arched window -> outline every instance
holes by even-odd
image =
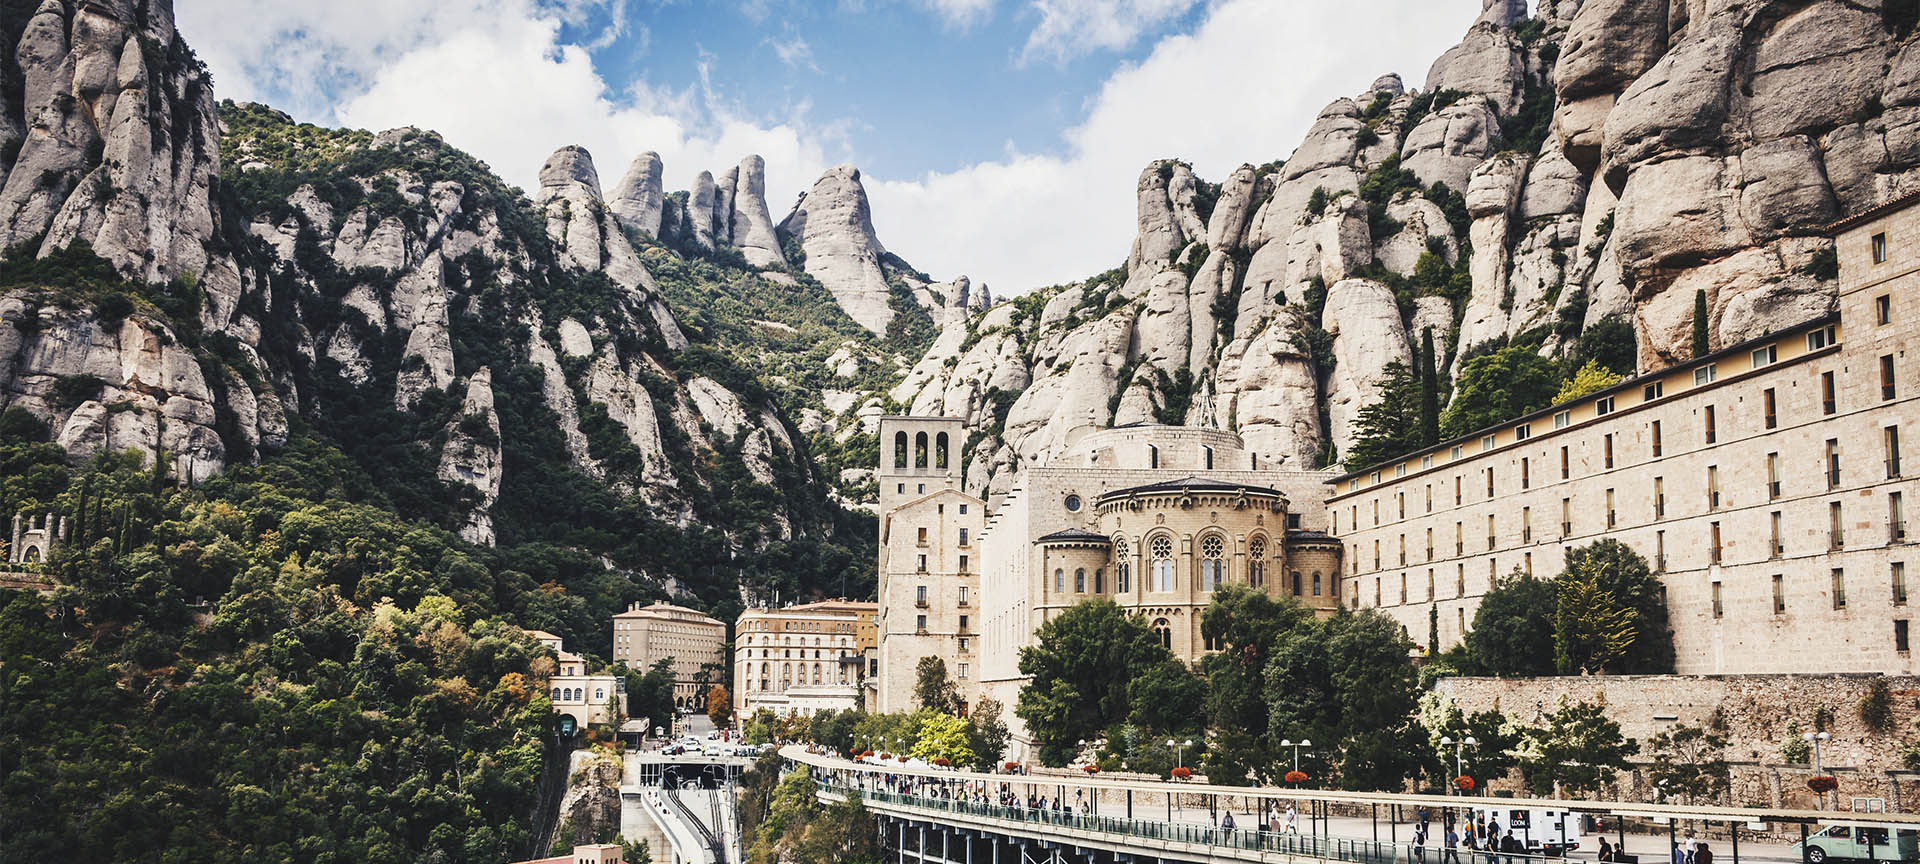
[[[1264,585],[1266,542],[1265,537],[1256,537],[1250,541],[1248,557],[1248,579],[1251,586],[1258,588]]]
[[[1323,576],[1321,572],[1315,571],[1312,575],[1312,589],[1314,597],[1322,595],[1322,584]]]
[[[896,432],[894,443],[894,468],[903,469],[908,466],[908,442],[907,435],[904,431]]]
[[[604,692],[604,688],[595,688],[595,698],[596,702],[605,700]]]
[[[1115,593],[1124,594],[1130,591],[1130,576],[1131,564],[1130,559],[1123,557],[1115,562],[1116,572]]]
[[[936,435],[934,456],[935,462],[934,468],[945,470],[948,466],[949,438],[947,433],[943,432]]]
[[[921,469],[928,467],[928,450],[929,446],[928,437],[925,432],[920,432],[915,436],[914,449],[914,462],[913,467]]]
[[[1174,588],[1174,567],[1172,559],[1172,543],[1170,538],[1166,536],[1154,537],[1150,544],[1151,564],[1156,592],[1172,592]]]
[[[1160,638],[1164,647],[1171,649],[1171,630],[1170,623],[1167,619],[1161,618],[1154,621],[1151,627]]]
[[[1298,571],[1291,572],[1292,592],[1294,596],[1301,596],[1303,592],[1302,585],[1302,574]]]
[[[1077,568],[1074,577],[1075,593],[1086,593],[1086,572],[1084,568]]]
[[[1104,572],[1102,568],[1096,568],[1094,575],[1094,592],[1101,594],[1105,593],[1104,584]]]
[[[1224,540],[1220,535],[1214,534],[1205,537],[1202,542],[1202,553],[1200,590],[1204,593],[1215,591],[1222,583],[1224,572]]]
[[[560,688],[552,688],[552,701],[560,701],[562,697],[562,692]]]
[[[1054,593],[1061,594],[1065,593],[1065,577],[1064,570],[1057,568],[1054,575]]]

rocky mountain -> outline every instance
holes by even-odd
[[[1353,443],[1358,410],[1376,399],[1389,363],[1413,364],[1423,331],[1433,331],[1443,371],[1458,374],[1465,359],[1511,344],[1574,362],[1601,357],[1624,374],[1687,359],[1696,291],[1707,297],[1712,349],[1833,308],[1834,261],[1824,224],[1920,187],[1920,149],[1907,143],[1920,111],[1914,4],[1802,0],[1733,3],[1714,0],[1542,0],[1531,18],[1524,0],[1488,0],[1460,43],[1436,59],[1419,91],[1392,74],[1325,107],[1291,155],[1207,182],[1179,161],[1155,161],[1139,175],[1136,237],[1123,267],[1077,284],[1055,286],[945,325],[931,350],[888,395],[905,411],[967,416],[976,432],[966,464],[969,489],[998,491],[1018,465],[1058,451],[1084,428],[1138,422],[1181,422],[1238,430],[1269,465],[1311,469],[1338,460]]]

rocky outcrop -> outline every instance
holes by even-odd
[[[873,229],[868,201],[857,168],[843,164],[824,173],[779,225],[780,232],[798,242],[805,255],[804,270],[826,287],[850,318],[877,335],[884,335],[893,315],[890,289],[880,261],[885,253]],[[967,309],[969,286],[963,278],[947,302]]]
[[[198,277],[209,265],[207,246],[217,231],[209,193],[220,170],[214,100],[206,73],[174,30],[170,4],[151,0],[74,4],[45,0],[30,14],[14,53],[22,78],[19,103],[7,98],[0,140],[19,144],[0,185],[0,249],[38,237],[41,256],[83,240],[127,277],[144,281],[167,281],[183,275]]]
[[[736,172],[729,172],[736,178],[730,195],[722,196],[731,206],[728,242],[739,250],[751,265],[763,268],[782,267],[785,262],[765,198],[765,162],[759,155],[749,155],[742,160]]]
[[[649,237],[657,236],[660,231],[664,199],[663,166],[659,155],[650,150],[636,157],[613,191],[609,206],[622,224]]]
[[[478,493],[479,499],[468,513],[460,535],[470,542],[492,546],[496,535],[489,511],[500,492],[502,461],[499,420],[494,408],[491,373],[487,367],[482,367],[469,377],[460,417],[448,424],[437,472],[443,482],[469,486]]]
[[[1334,366],[1327,383],[1325,397],[1330,424],[1327,433],[1336,451],[1345,454],[1352,442],[1352,424],[1362,407],[1378,400],[1384,371],[1390,362],[1413,364],[1407,331],[1390,288],[1378,282],[1361,279],[1347,279],[1330,286],[1320,327],[1333,337]]]

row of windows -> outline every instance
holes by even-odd
[[[1897,398],[1896,366],[1893,354],[1878,357],[1878,381],[1881,401]],[[1830,371],[1820,374],[1821,410],[1824,415],[1836,414],[1838,410],[1834,373]],[[1835,343],[1835,328],[1829,326],[1806,334],[1808,352],[1822,350]],[[1752,350],[1749,364],[1757,370],[1777,362],[1777,345],[1768,345]],[[1776,428],[1778,420],[1775,388],[1764,392],[1766,429]],[[1694,385],[1710,384],[1717,379],[1717,364],[1710,363],[1693,369]],[[1614,395],[1596,397],[1592,404],[1596,416],[1606,416],[1614,412]],[[1714,409],[1710,405],[1703,411],[1707,444],[1717,441]],[[1663,382],[1656,381],[1644,386],[1642,402],[1652,402],[1665,397]],[[1552,428],[1558,430],[1572,425],[1572,412],[1568,409],[1555,412],[1551,417]],[[1480,436],[1479,453],[1495,450],[1499,443],[1498,431]],[[1515,443],[1531,438],[1531,422],[1514,426],[1512,432]],[[1450,447],[1449,461],[1460,461],[1468,457],[1464,443]],[[1394,478],[1406,476],[1411,463],[1403,462],[1394,466],[1391,473]],[[1418,468],[1425,470],[1434,467],[1434,454],[1421,456]],[[1369,473],[1368,485],[1379,485],[1382,481],[1382,470]],[[1360,477],[1349,478],[1347,489],[1350,493],[1360,488]],[[1890,319],[1890,305],[1880,311],[1883,323]],[[1653,422],[1655,440],[1659,438],[1659,422]],[[1566,470],[1563,465],[1562,478],[1566,480]],[[1654,455],[1660,455],[1657,442]]]
[[[551,700],[555,702],[564,702],[571,703],[583,701],[585,697],[585,688],[561,688],[557,687],[551,689]],[[596,703],[606,699],[604,688],[595,688],[593,692],[593,698]]]

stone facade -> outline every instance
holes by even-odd
[[[556,652],[556,671],[549,680],[550,696],[555,712],[572,716],[581,727],[614,723],[614,707],[617,703],[619,715],[626,716],[627,702],[624,679],[617,676],[588,674],[585,658],[564,650],[561,638],[544,631],[524,630],[526,634],[544,647]],[[647,718],[657,724],[662,718]]]
[[[1920,774],[1903,770],[1899,753],[1920,713],[1914,705],[1920,694],[1920,677],[1888,677],[1892,720],[1885,732],[1867,728],[1857,710],[1873,675],[1602,676],[1506,679],[1461,677],[1439,679],[1435,689],[1467,713],[1498,709],[1517,722],[1535,725],[1563,699],[1603,703],[1608,717],[1621,725],[1623,735],[1643,743],[1636,763],[1648,762],[1647,739],[1678,724],[1709,727],[1728,740],[1725,754],[1731,773],[1730,805],[1813,809],[1816,801],[1804,782],[1813,772],[1811,763],[1788,763],[1779,752],[1791,720],[1802,732],[1813,732],[1821,709],[1832,718],[1825,724],[1832,737],[1822,748],[1822,768],[1840,781],[1839,797],[1882,797],[1889,809],[1911,812],[1920,800]],[[1643,769],[1625,778],[1623,791],[1635,800],[1654,800]],[[1495,788],[1511,788],[1513,784],[1496,782]]]
[[[644,671],[661,659],[670,660],[673,677],[676,705],[704,711],[706,685],[702,685],[702,669],[709,664],[725,664],[726,624],[695,610],[665,603],[656,603],[643,607],[635,604],[627,611],[613,617],[613,661]],[[716,675],[711,679],[714,684],[725,680],[725,675]]]
[[[868,649],[861,644],[861,632],[870,627],[877,603],[832,600],[778,609],[749,610],[741,614],[735,624],[734,701],[736,716],[745,717],[764,707],[779,715],[794,714],[809,716],[823,710],[849,710],[862,706],[862,685],[869,666]]]
[[[7,549],[7,560],[11,563],[32,566],[36,566],[48,560],[66,535],[66,517],[48,514],[15,514],[12,522],[11,541]]]
[[[978,693],[981,538],[986,524],[986,501],[961,491],[958,450],[967,435],[963,420],[947,418],[885,417],[880,419],[881,461],[875,476],[881,493],[877,569],[879,584],[877,705],[884,711],[911,710],[918,663],[926,656],[941,657],[962,699],[971,705]]]
[[[1904,514],[1917,489],[1900,447],[1916,433],[1920,323],[1920,211],[1908,202],[1838,226],[1840,283],[1837,311],[1412,455],[1334,479],[1326,515],[1346,549],[1346,603],[1381,608],[1419,638],[1426,634],[1429,609],[1438,607],[1440,649],[1461,641],[1480,599],[1498,578],[1516,571],[1549,578],[1561,570],[1565,550],[1610,537],[1638,550],[1662,577],[1675,633],[1676,671],[1684,673],[1912,673],[1910,581],[1920,564]]]

